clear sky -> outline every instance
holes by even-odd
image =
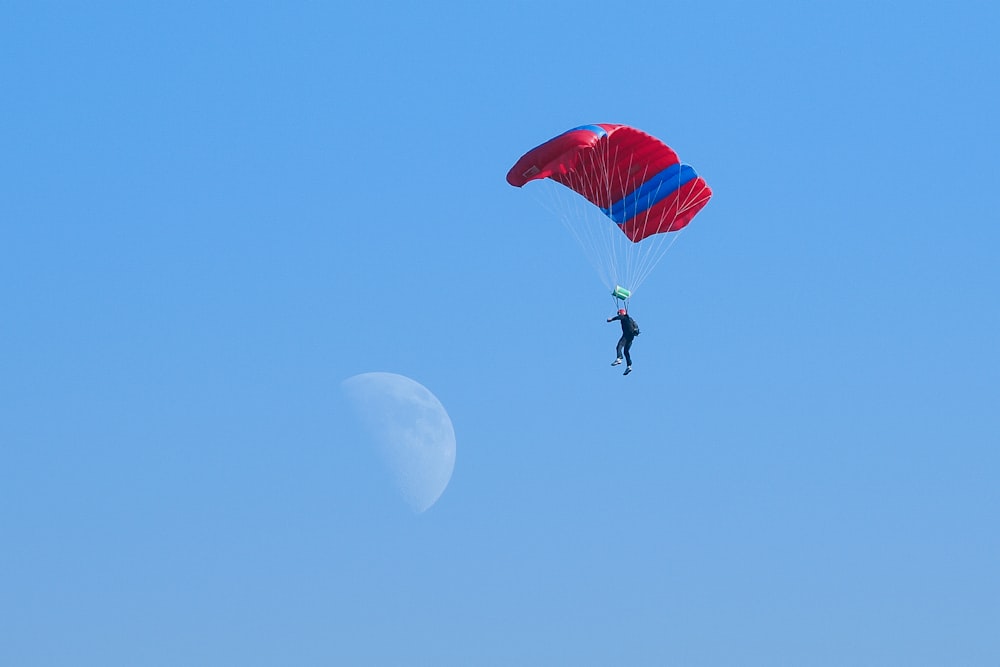
[[[994,666],[1000,663],[1000,515],[998,102],[1000,6],[991,1],[555,2],[6,2],[0,9],[0,665],[35,666],[361,665]],[[632,124],[668,142],[706,178],[716,193],[631,303],[644,332],[633,347],[634,374],[610,367],[618,332],[609,295],[565,229],[504,175],[521,153],[568,128],[589,123]],[[451,416],[458,446],[452,481],[434,506],[417,515],[399,499],[345,410],[340,382],[373,370],[407,375],[433,391]]]

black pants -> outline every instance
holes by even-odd
[[[631,366],[631,359],[629,353],[634,337],[630,337],[623,334],[618,342],[616,350],[616,358],[621,359],[624,350],[624,357],[628,366]]]

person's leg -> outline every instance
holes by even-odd
[[[616,347],[616,360],[622,360],[623,348],[626,343],[626,338],[623,334],[619,340]]]
[[[629,338],[624,340],[624,355],[626,362],[626,364],[629,368],[632,364],[630,354],[630,348],[634,339]],[[619,351],[619,358],[621,355]]]

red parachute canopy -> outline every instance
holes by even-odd
[[[597,124],[574,128],[536,147],[520,158],[507,174],[507,181],[518,188],[530,181],[545,178],[554,180],[579,193],[613,220],[631,241],[638,242],[653,234],[681,230],[706,205],[713,193],[708,185],[689,165],[681,164],[676,153],[668,146],[654,137],[630,126],[611,124]]]

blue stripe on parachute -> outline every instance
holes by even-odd
[[[696,178],[697,174],[693,168],[685,164],[674,164],[655,175],[630,194],[602,211],[619,225],[654,207],[658,203],[672,194],[685,184]]]
[[[585,126],[580,126],[567,131],[563,134],[568,134],[568,133],[582,130],[586,130],[596,134],[600,139],[607,135],[607,131],[603,128],[598,125],[583,125]]]

